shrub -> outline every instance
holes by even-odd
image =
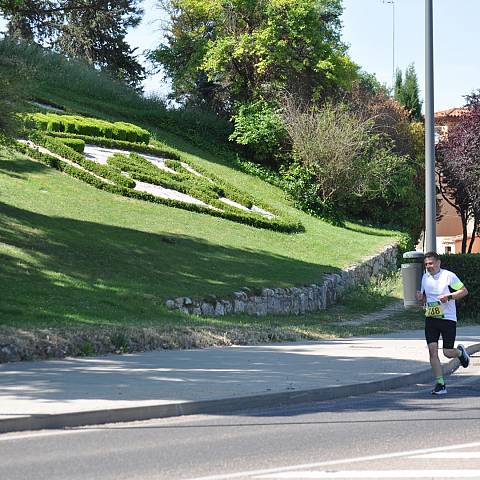
[[[88,171],[100,176],[111,181],[120,186],[131,188],[135,187],[135,182],[131,179],[124,176],[109,168],[104,165],[99,164],[86,158],[82,155],[63,143],[60,139],[53,138],[38,132],[30,132],[29,139],[33,142],[46,148],[52,152],[76,163]]]
[[[0,134],[14,135],[19,127],[18,117],[16,114],[20,109],[21,102],[23,97],[28,94],[27,89],[27,81],[33,73],[21,59],[11,58],[3,52],[0,44]]]
[[[70,134],[63,132],[47,132],[49,136],[61,138],[76,138],[81,139],[88,143],[109,148],[116,148],[158,155],[164,158],[179,160],[180,158],[179,154],[169,147],[158,142],[156,142],[157,146],[128,142],[111,138],[99,137],[76,134]]]
[[[229,140],[234,141],[239,144],[248,147],[247,153],[257,162],[277,167],[283,162],[286,155],[285,148],[287,137],[287,133],[284,126],[278,108],[262,100],[247,104],[239,105],[238,112],[233,118],[235,129],[233,133],[229,136]]]
[[[102,120],[71,115],[62,115],[54,113],[35,113],[27,115],[28,119],[34,122],[36,128],[53,132],[63,132],[74,133],[87,136],[113,138],[120,140],[128,141],[132,143],[143,143],[148,144],[150,139],[150,132],[132,124],[124,122],[117,122],[113,123]],[[45,122],[48,123],[45,129]]]
[[[70,138],[63,138],[59,139],[63,144],[71,148],[77,152],[79,153],[83,153],[84,151],[85,143],[84,141],[80,139]]]
[[[469,291],[469,295],[458,302],[457,303],[458,311],[460,315],[471,318],[478,318],[480,310],[480,278],[478,274],[480,270],[480,254],[458,254],[454,255],[441,255],[442,267],[454,272],[461,280]]]

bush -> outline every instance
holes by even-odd
[[[63,144],[71,148],[77,152],[80,153],[84,153],[85,141],[81,139],[69,138],[62,138],[60,139],[59,139]]]
[[[131,188],[135,187],[135,182],[131,179],[124,176],[109,168],[104,165],[99,164],[86,158],[82,155],[63,143],[60,139],[53,138],[39,132],[30,132],[29,139],[33,142],[46,148],[52,152],[76,163],[88,171],[111,181],[120,186]]]
[[[355,110],[356,105],[327,103],[321,106],[312,105],[306,110],[292,98],[285,97],[283,114],[287,129],[292,140],[295,160],[281,170],[286,182],[286,188],[295,200],[297,206],[310,213],[317,214],[334,223],[341,224],[345,218],[353,218],[375,224],[388,225],[409,233],[412,237],[417,238],[421,224],[423,188],[419,188],[422,171],[413,149],[409,154],[400,152],[394,140],[375,124],[376,119],[363,110]],[[420,134],[420,129],[408,128],[406,132],[410,147]]]
[[[124,122],[117,122],[113,123],[102,120],[72,115],[62,115],[54,113],[35,113],[27,115],[27,119],[35,124],[36,128],[53,132],[62,132],[73,133],[87,136],[113,138],[134,143],[143,143],[148,144],[150,139],[150,132],[132,124]],[[46,121],[48,126],[45,127]]]
[[[233,118],[235,129],[233,133],[229,136],[229,140],[234,141],[239,144],[248,147],[247,152],[251,158],[260,163],[272,166],[277,167],[284,162],[284,158],[287,154],[285,149],[287,137],[288,136],[277,108],[262,100],[251,103],[240,105],[237,113]]]
[[[441,255],[442,267],[455,273],[461,280],[469,291],[469,295],[458,302],[457,305],[459,315],[470,318],[478,318],[480,310],[480,278],[478,274],[480,270],[480,254],[457,254],[455,255]]]
[[[163,158],[170,159],[179,160],[180,158],[179,154],[172,149],[160,142],[154,142],[159,146],[134,143],[110,138],[90,136],[77,134],[71,134],[63,132],[47,132],[49,136],[60,138],[75,138],[84,140],[87,143],[109,148],[117,148],[127,150],[131,150],[143,153],[158,155]]]
[[[14,135],[20,126],[16,113],[20,110],[21,99],[27,94],[26,83],[22,80],[27,80],[32,73],[21,60],[16,59],[12,59],[4,55],[0,48],[0,134]]]

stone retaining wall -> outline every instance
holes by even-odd
[[[372,278],[377,278],[397,269],[398,245],[389,245],[379,254],[365,259],[361,264],[349,267],[337,273],[323,275],[323,283],[291,288],[265,288],[260,292],[256,292],[245,286],[227,298],[217,298],[211,295],[208,299],[196,300],[189,297],[180,297],[166,301],[167,307],[172,310],[178,310],[184,313],[202,316],[222,316],[228,314],[243,314],[261,316],[269,314],[278,315],[292,314],[296,315],[323,310],[336,303],[346,289],[369,283]]]

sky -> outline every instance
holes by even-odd
[[[395,67],[404,71],[410,63],[414,63],[423,99],[424,81],[424,0],[343,0],[344,11],[343,18],[342,40],[348,45],[351,58],[367,72],[374,73],[380,82],[391,86],[393,75],[393,59],[395,59]],[[435,111],[464,105],[464,96],[480,88],[480,58],[477,47],[480,42],[480,30],[477,25],[480,14],[480,0],[433,0],[434,8],[434,37]],[[127,41],[140,52],[155,48],[162,39],[162,28],[168,20],[168,16],[157,6],[157,0],[143,0],[143,6],[145,13],[142,23],[128,34]],[[145,94],[158,93],[164,96],[169,90],[169,82],[162,79],[162,75],[151,75],[144,83]],[[5,26],[0,17],[0,31]]]
[[[394,5],[383,0],[343,0],[344,7],[342,37],[343,41],[348,44],[350,57],[367,72],[374,73],[380,82],[391,86],[393,74],[393,59],[395,56],[395,67],[405,71],[409,64],[414,63],[423,97],[424,83],[424,46],[425,4],[424,0],[394,0]],[[442,110],[463,105],[464,100],[463,96],[480,87],[480,59],[477,48],[480,38],[478,23],[480,16],[480,0],[434,0],[434,37],[435,111]],[[161,29],[168,17],[157,8],[155,0],[144,0],[145,18],[141,25],[129,34],[128,41],[140,50],[154,48],[162,38]],[[161,76],[157,75],[148,79],[145,83],[145,93],[157,92],[163,94],[169,90],[168,82],[162,81]],[[395,41],[393,41],[393,23],[395,27]]]

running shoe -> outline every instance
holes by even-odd
[[[466,368],[469,366],[470,360],[469,356],[464,346],[460,344],[457,346],[461,353],[461,355],[459,358],[462,367]]]
[[[436,383],[434,388],[431,392],[432,395],[442,395],[447,394],[447,389],[445,384]]]

